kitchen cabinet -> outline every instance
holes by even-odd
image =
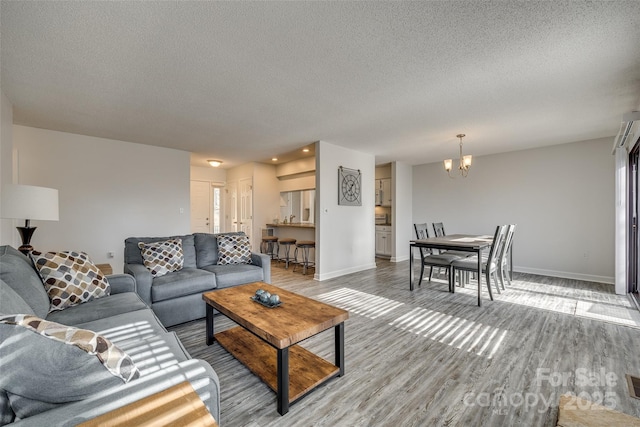
[[[391,226],[376,226],[375,239],[375,251],[376,255],[382,256],[386,256],[390,257],[392,252],[391,231]]]
[[[376,185],[375,183],[376,193],[375,204],[378,206],[383,206],[390,207],[392,203],[391,196],[391,178],[384,178],[382,179],[376,179]]]

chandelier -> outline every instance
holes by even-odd
[[[455,136],[460,139],[459,148],[460,146],[460,153],[458,170],[462,177],[467,177],[469,168],[470,168],[472,161],[472,155],[463,156],[462,151],[463,143],[461,139],[467,135],[464,134],[459,134]],[[451,176],[451,172],[453,164],[453,159],[444,160],[444,167],[448,174],[450,178],[454,178],[454,176]]]

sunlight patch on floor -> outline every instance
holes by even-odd
[[[390,325],[426,338],[469,352],[489,358],[493,357],[498,350],[508,331],[436,311],[420,308],[416,308],[391,322]]]
[[[526,282],[515,281],[499,295],[493,286],[492,290],[495,301],[503,302],[561,313],[633,327],[640,328],[640,313],[631,302],[627,296],[615,295],[609,295],[606,301],[595,301],[588,291],[582,290],[577,296],[575,291],[567,295],[568,289],[561,286]],[[464,288],[456,287],[456,293],[477,297],[477,286],[474,281]],[[482,296],[483,300],[488,300],[488,294],[484,283]]]
[[[404,303],[347,288],[341,288],[334,291],[319,295],[316,298],[324,302],[354,313],[373,319],[377,318],[399,307],[404,305]]]
[[[582,301],[578,301],[576,308],[576,316],[599,320],[620,324],[637,328],[640,328],[640,313],[637,309],[605,303],[595,303]]]

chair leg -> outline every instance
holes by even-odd
[[[294,255],[293,256],[294,260],[292,261],[293,265],[293,267],[292,271],[295,272],[298,265],[298,248],[296,247],[294,251]]]
[[[432,277],[433,270],[433,266],[428,267],[430,268],[429,273],[429,281],[431,281]]]
[[[421,286],[421,283],[423,279],[424,273],[424,263],[421,263],[421,269],[418,284],[418,286]]]
[[[499,269],[499,276],[501,284],[503,290],[506,290],[505,286],[504,282],[505,284],[504,270],[501,265],[501,267]]]
[[[486,277],[487,285],[490,298],[491,301],[493,301],[493,297],[491,287],[490,277],[490,273],[488,269],[487,268],[486,275],[485,273]],[[481,278],[479,275],[478,280],[478,286],[482,285],[481,284]]]
[[[499,295],[500,293],[501,295],[501,291],[499,285],[499,281],[497,269],[495,271],[494,269],[492,276],[493,274],[496,289]]]
[[[508,285],[511,286],[511,281],[512,279],[510,274],[509,271],[506,271],[505,274],[506,280]],[[507,265],[504,265],[503,268],[503,272],[505,267],[506,269],[507,267]]]
[[[449,292],[454,293],[455,293],[455,270],[453,266],[449,266],[448,272]]]

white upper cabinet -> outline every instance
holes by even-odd
[[[384,178],[382,179],[376,179],[376,183],[375,185],[376,191],[375,202],[376,206],[391,206],[392,202],[391,195],[391,178]]]

